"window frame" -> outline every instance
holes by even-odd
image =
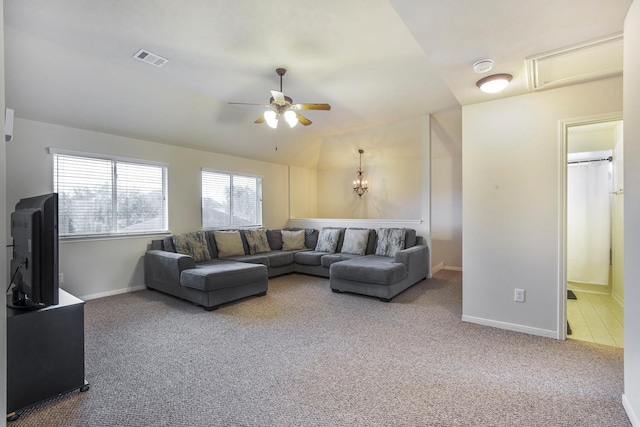
[[[169,164],[162,162],[152,161],[140,159],[84,152],[47,147],[48,153],[52,155],[52,189],[56,191],[57,178],[55,173],[56,169],[55,164],[56,160],[56,156],[73,157],[80,159],[93,160],[99,160],[111,162],[111,179],[112,211],[112,230],[117,230],[118,214],[118,191],[117,168],[118,164],[126,164],[136,166],[149,166],[161,168],[162,174],[161,180],[162,186],[162,223],[161,228],[153,230],[125,231],[120,231],[98,232],[93,233],[89,232],[74,234],[59,234],[59,240],[80,240],[114,238],[130,237],[146,235],[169,234],[168,184]]]
[[[202,167],[200,174],[201,222],[202,230],[230,229],[231,228],[237,229],[263,227],[263,177],[259,175],[231,171],[219,169]],[[206,225],[204,222],[205,217],[204,194],[204,183],[203,178],[205,173],[215,173],[229,176],[230,182],[230,191],[233,195],[233,177],[250,178],[256,180],[256,224],[245,224],[241,225],[233,223],[232,219],[234,216],[233,206],[234,198],[230,197],[229,215],[230,219],[229,223],[222,225]]]

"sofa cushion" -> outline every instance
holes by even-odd
[[[280,229],[267,229],[266,233],[269,245],[272,250],[282,250],[283,243],[282,238],[282,234]]]
[[[267,252],[271,251],[265,230],[244,230],[245,237],[248,245],[249,250],[249,254],[254,254]]]
[[[221,258],[233,256],[239,256],[245,254],[244,248],[240,234],[238,231],[214,231],[215,242],[217,247],[218,255]]]
[[[359,255],[365,255],[370,234],[370,230],[364,229],[349,228],[345,230],[343,244],[341,249],[341,253]]]
[[[321,266],[321,260],[323,256],[328,254],[325,252],[309,251],[296,252],[294,256],[295,263],[303,265],[317,266]]]
[[[315,251],[320,252],[335,253],[338,246],[338,243],[342,229],[336,228],[329,228],[325,227],[320,231]]]
[[[225,261],[215,261],[204,265],[198,266],[192,269],[183,270],[181,274],[181,281],[182,285],[188,287],[205,291],[209,291],[237,286],[246,283],[257,281],[266,277],[267,273],[267,267],[263,265]]]
[[[394,257],[396,253],[405,248],[405,237],[406,233],[405,229],[397,228],[380,228],[377,233],[377,245],[375,255],[379,256]]]
[[[334,263],[352,259],[360,255],[349,254],[343,253],[337,253],[335,254],[327,254],[321,257],[321,265],[328,268]]]
[[[163,238],[163,248],[165,251],[172,252],[176,253],[175,247],[173,241],[173,235],[171,235]]]
[[[195,262],[200,262],[210,260],[211,257],[206,240],[205,233],[202,231],[196,232],[174,235],[173,238],[173,242],[176,252],[179,253],[191,256]]]
[[[417,243],[417,234],[415,229],[407,228],[405,228],[405,244],[404,249],[409,248],[415,246]]]
[[[330,274],[332,278],[351,281],[385,285],[392,285],[406,278],[407,274],[407,269],[404,264],[393,262],[393,258],[371,255],[363,257],[359,257],[349,260],[332,264],[330,268]]]
[[[272,251],[264,255],[269,259],[269,267],[278,267],[285,266],[293,264],[294,260],[294,256],[295,252],[285,251]]]
[[[282,242],[283,240],[282,250],[298,250],[305,249],[305,231],[303,230],[292,231],[286,230],[282,230]]]

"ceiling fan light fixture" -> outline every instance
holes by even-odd
[[[264,117],[268,125],[272,128],[277,128],[278,122],[277,116],[276,112],[272,110],[269,110],[264,112]]]
[[[287,122],[292,129],[298,122],[298,119],[295,112],[291,110],[287,110],[284,114],[284,117]]]
[[[484,78],[478,81],[476,85],[480,90],[486,93],[497,93],[503,90],[507,87],[509,83],[512,79],[512,75],[508,74],[496,74]]]

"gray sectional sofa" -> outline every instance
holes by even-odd
[[[226,303],[247,297],[266,295],[269,278],[293,272],[328,277],[332,291],[357,293],[372,296],[386,301],[428,276],[429,249],[424,241],[413,229],[385,228],[381,229],[345,228],[326,227],[319,231],[311,229],[241,230],[226,230],[204,231],[168,236],[161,240],[152,241],[144,257],[145,283],[147,288],[164,292],[203,306],[207,310],[213,310]]]

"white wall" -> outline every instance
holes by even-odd
[[[0,414],[6,414],[6,306],[3,301],[0,305],[0,410]],[[7,224],[6,207],[6,145],[3,138],[0,146],[0,243],[7,241],[7,233],[5,224]],[[0,0],[0,112],[5,112],[4,44],[4,21],[3,17],[4,1]],[[8,285],[9,278],[7,274],[5,259],[7,258],[5,245],[0,244],[0,286],[6,289]],[[6,425],[6,420],[4,416],[0,416],[0,427]],[[2,127],[4,130],[4,120],[0,120]]]
[[[624,269],[625,279],[624,291],[625,297],[625,318],[624,391],[623,402],[634,427],[640,427],[640,328],[640,309],[640,241],[640,170],[640,100],[640,26],[640,2],[635,0],[631,5],[625,20],[624,39],[624,107],[623,111],[624,127],[624,167],[625,199],[624,205],[625,231],[624,253],[625,265]]]
[[[624,154],[623,123],[621,122],[615,129],[615,144],[613,152],[613,188],[614,192],[613,196],[612,217],[612,255],[611,294],[614,299],[624,306],[624,192],[618,191],[624,189]]]
[[[3,213],[10,212],[20,198],[51,192],[53,188],[53,159],[45,149],[50,147],[169,163],[169,227],[172,232],[179,233],[201,229],[200,190],[200,168],[205,167],[258,175],[263,177],[263,226],[275,228],[284,226],[288,218],[289,203],[288,188],[288,170],[286,166],[188,149],[28,120],[16,119],[14,141],[7,145],[7,206]],[[102,296],[128,290],[137,289],[143,286],[142,257],[152,236],[72,241],[62,240],[60,244],[60,271],[65,275],[60,287],[81,298]]]
[[[317,172],[318,218],[365,219],[385,219],[414,220],[421,218],[421,202],[423,195],[421,185],[422,163],[421,140],[423,131],[421,118],[417,117],[410,120],[323,138]],[[369,185],[369,192],[359,198],[351,189],[359,166],[359,149],[365,150],[362,156],[362,168]]]
[[[462,112],[461,108],[451,110],[433,115],[431,119],[431,230],[432,252],[432,268],[439,268],[462,269]]]
[[[616,112],[622,110],[622,77],[609,79],[467,106],[462,108],[463,138],[462,168],[463,180],[463,257],[464,269],[463,292],[463,320],[550,337],[560,337],[559,324],[560,271],[561,213],[561,169],[564,165],[560,141],[559,120]],[[526,290],[526,303],[514,303],[514,288]]]

